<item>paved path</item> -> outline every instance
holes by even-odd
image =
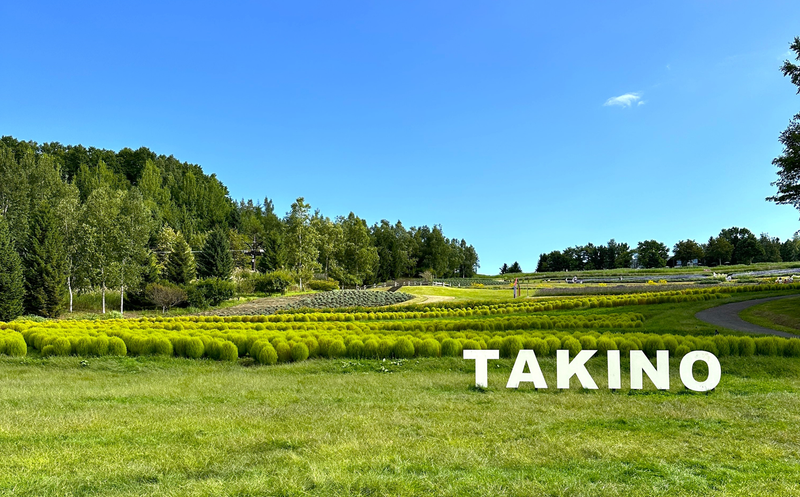
[[[798,297],[798,295],[791,295],[751,300],[726,304],[701,311],[696,313],[695,317],[710,324],[737,331],[764,334],[769,334],[786,337],[794,337],[798,336],[785,332],[771,329],[747,322],[739,317],[739,313],[746,308],[766,302],[785,298]]]

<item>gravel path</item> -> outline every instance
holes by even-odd
[[[701,311],[696,313],[695,317],[710,324],[736,331],[763,334],[770,334],[785,337],[794,337],[798,336],[785,332],[771,329],[747,322],[739,317],[739,313],[746,308],[766,302],[785,298],[796,297],[798,295],[788,295],[784,296],[758,299],[726,304]]]

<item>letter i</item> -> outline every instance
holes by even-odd
[[[620,350],[607,350],[608,364],[608,388],[614,390],[621,389],[621,378],[620,355]]]

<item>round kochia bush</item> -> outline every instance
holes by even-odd
[[[502,341],[500,347],[500,353],[502,357],[511,358],[515,358],[519,351],[523,349],[523,344],[521,339],[517,336],[506,336]]]
[[[203,356],[205,349],[202,340],[196,337],[192,337],[187,340],[184,346],[184,353],[187,358],[197,359]]]
[[[278,356],[276,351],[272,345],[269,342],[265,341],[257,347],[255,354],[255,358],[259,363],[268,365],[272,365],[276,364],[278,360]]]
[[[108,351],[109,355],[116,356],[123,356],[127,355],[127,350],[125,342],[121,338],[117,337],[110,337],[108,343]]]
[[[4,354],[14,357],[21,357],[27,355],[27,346],[24,339],[21,335],[16,334],[16,335],[6,339],[5,342],[5,347]]]
[[[415,351],[413,343],[409,339],[405,338],[400,338],[395,344],[393,348],[393,353],[395,357],[400,358],[410,358],[414,356]]]
[[[581,343],[574,338],[570,337],[563,340],[563,349],[569,350],[570,355],[573,356],[577,355],[582,349]]]
[[[238,358],[238,349],[235,344],[229,341],[224,341],[219,348],[219,359],[223,361],[236,361]]]
[[[443,340],[441,347],[441,356],[459,356],[462,351],[462,347],[459,341],[450,338]]]
[[[441,347],[440,343],[436,339],[430,338],[423,341],[417,351],[419,356],[424,357],[437,357],[440,355]],[[470,348],[479,348],[476,342],[472,341],[467,341],[464,345],[465,348],[467,348],[467,342],[472,342]]]
[[[328,349],[328,354],[330,358],[338,358],[343,357],[347,354],[347,349],[343,341],[337,340],[330,345]]]
[[[62,337],[55,340],[53,344],[53,354],[61,356],[68,356],[71,352],[71,345],[69,339]]]

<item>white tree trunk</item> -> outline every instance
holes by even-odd
[[[105,290],[106,292],[105,282],[103,282],[102,287],[101,294],[102,292],[102,313],[104,314],[106,313]]]
[[[120,290],[120,313],[123,314],[124,312],[123,306],[124,300],[124,285],[121,285]]]
[[[71,276],[68,276],[67,280],[69,295],[69,312],[72,313],[73,311],[73,294],[71,284]]]

